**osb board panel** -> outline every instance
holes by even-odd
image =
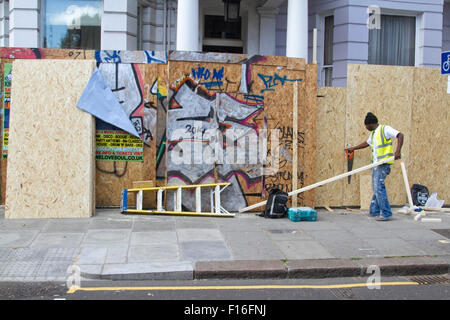
[[[167,133],[170,141],[175,130],[182,129],[190,137],[188,142],[180,141],[173,141],[169,143],[169,155],[174,154],[181,146],[189,148],[189,141],[196,140],[194,133],[209,129],[219,129],[223,132],[234,129],[242,130],[246,133],[237,139],[236,148],[240,149],[247,133],[252,133],[264,128],[264,112],[262,103],[258,104],[246,98],[244,94],[239,93],[242,73],[242,65],[234,64],[224,64],[204,62],[191,62],[169,61],[169,75],[170,91],[169,96]],[[230,211],[236,211],[250,203],[258,202],[263,192],[262,176],[255,173],[255,168],[251,166],[230,164],[221,165],[212,163],[177,164],[168,158],[168,185],[204,183],[218,181],[229,181],[233,184],[221,194],[223,206]],[[202,150],[207,150],[208,146],[205,142],[201,146]],[[186,206],[191,209],[192,203],[186,202]],[[210,146],[216,143],[208,138]],[[208,199],[203,203],[208,207]],[[227,153],[227,148],[222,149]]]
[[[157,82],[157,92],[160,94],[157,98],[158,102],[157,107],[157,118],[156,141],[156,186],[165,186],[167,177],[167,150],[166,137],[167,119],[168,97],[167,97],[169,90],[168,68],[168,64],[163,65],[158,63],[157,68],[157,73],[158,77]]]
[[[369,210],[373,194],[372,187],[372,182],[371,175],[364,174],[366,175],[360,175],[360,209],[363,210]]]
[[[402,150],[402,160],[408,163],[410,152],[411,113],[413,106],[413,99],[414,67],[404,67],[369,65],[348,65],[346,127],[345,145],[354,146],[368,139],[370,134],[364,126],[364,118],[369,111],[376,115],[380,124],[387,124],[405,134],[405,140]],[[389,200],[392,205],[404,205],[406,201],[401,170],[398,160],[391,168],[391,173],[386,180],[386,186]],[[344,205],[350,206],[360,206],[359,176],[354,174],[349,185],[344,182]],[[371,163],[371,147],[355,151],[353,170]],[[393,147],[396,151],[397,140],[393,138]],[[342,151],[343,157],[345,157],[344,149]]]
[[[191,77],[196,83],[209,91],[213,94],[216,92],[235,93],[240,93],[240,87],[242,65],[238,64],[217,63],[205,62],[169,61],[168,67],[169,73],[169,84],[172,88],[177,86],[176,82],[182,80],[187,76]]]
[[[144,162],[106,161],[96,161],[96,206],[120,206],[121,190],[131,188],[134,181],[152,180],[155,181],[156,173],[156,135],[154,135],[149,145],[144,144]],[[145,103],[145,111],[153,109],[156,116],[157,94],[153,94],[151,89],[158,76],[157,64],[135,64],[141,74],[144,88],[143,96]],[[154,193],[145,193],[143,207],[149,208],[155,205]],[[135,206],[135,199],[133,196],[130,200],[130,206]]]
[[[435,69],[415,68],[414,71],[413,106],[412,119],[412,130],[410,136],[405,138],[411,140],[411,147],[409,160],[406,165],[410,186],[415,183],[419,183],[427,186],[430,192],[437,192],[438,199],[445,199],[445,204],[449,204],[450,200],[449,180],[450,164],[448,157],[450,153],[450,146],[449,142],[450,130],[449,124],[450,96],[447,92],[447,77],[440,74],[439,70]]]
[[[306,75],[306,71],[301,71],[289,70],[284,67],[280,68],[271,66],[253,65],[251,70],[252,74],[251,80],[254,84],[251,86],[253,95],[263,95],[268,130],[278,130],[279,134],[280,148],[280,159],[278,171],[274,174],[265,176],[266,195],[273,188],[277,188],[287,192],[292,191],[293,139],[293,112],[294,90],[294,83],[298,81],[298,127],[297,132],[298,136],[297,140],[298,160],[298,177],[297,188],[305,187],[305,178],[308,174],[309,176],[305,153],[307,142],[311,142],[306,135],[307,103],[306,92],[307,88]],[[298,194],[298,205],[304,204],[305,194]],[[272,146],[269,138],[268,145],[268,153],[272,155]],[[290,199],[288,205],[292,205]]]
[[[69,49],[62,49],[40,48],[32,48],[10,47],[0,47],[0,58],[19,59],[64,59],[87,60],[95,60],[95,50]]]
[[[1,195],[0,204],[3,205],[5,204],[6,192],[6,186],[7,164],[7,159],[3,159],[2,155],[0,158],[1,172],[1,191],[0,189]],[[3,67],[5,63],[11,63],[15,60],[9,59],[1,59],[1,67],[0,73],[2,78],[3,76]],[[1,121],[0,128],[2,129],[3,127],[3,112],[0,112],[0,117]],[[2,145],[3,137],[3,130],[0,131],[0,145]],[[0,81],[1,85],[1,89],[2,95],[4,89],[3,85],[3,81]],[[3,96],[0,100],[1,100],[1,105],[3,109]]]
[[[7,181],[6,210],[6,218],[69,218],[90,217],[94,212],[94,174],[95,122],[92,116],[75,107],[95,67],[95,63],[88,61],[38,60],[17,60],[13,62],[14,78],[12,85],[12,106]]]
[[[317,106],[317,94],[318,90],[317,85],[317,64],[308,64],[306,67],[306,74],[305,93],[306,105],[305,111],[306,115],[305,124],[305,139],[304,162],[304,166],[305,178],[304,176],[305,185],[310,185],[315,182],[314,171],[315,173],[316,150],[317,149],[316,142],[316,128]],[[315,208],[315,189],[308,191],[304,194],[304,205]]]
[[[318,87],[318,102],[316,124],[316,149],[315,178],[316,182],[324,180],[335,176],[341,174],[346,171],[346,159],[344,151],[345,129],[346,88]],[[347,179],[342,179],[315,189],[315,206],[343,206],[343,184],[347,183]]]

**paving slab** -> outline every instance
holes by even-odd
[[[194,270],[194,275],[195,279],[216,279],[239,278],[253,279],[272,278],[287,278],[287,270],[285,264],[279,260],[233,260],[231,261],[199,261],[195,263]]]
[[[83,242],[82,241],[81,246],[87,246],[92,245],[109,247],[107,246],[113,246],[119,244],[129,243],[131,232],[131,230],[89,230],[85,235]]]
[[[347,229],[350,233],[349,232],[350,236],[352,234],[359,238],[364,239],[392,239],[397,237],[394,231],[391,231],[378,226],[374,227],[367,227],[351,228],[347,228]]]
[[[76,260],[77,264],[86,265],[100,264],[104,264],[106,260],[107,250],[107,248],[89,247],[84,247],[83,249],[82,247],[80,254]]]
[[[223,241],[189,241],[185,242],[180,242],[180,260],[185,261],[200,261],[223,260],[231,260],[232,258],[231,254],[227,247]]]
[[[131,240],[130,245],[143,245],[166,244],[176,244],[178,241],[177,232],[174,230],[159,231],[155,231],[139,232],[133,232],[131,235]]]
[[[177,228],[178,241],[182,242],[191,241],[223,241],[224,239],[223,235],[221,234],[220,230],[216,229],[194,228]]]
[[[257,241],[266,241],[270,240],[268,233],[260,231],[251,231],[221,230],[221,232],[226,242],[227,241],[232,242],[236,242]]]
[[[371,239],[367,241],[371,247],[375,248],[381,255],[385,257],[402,256],[407,256],[426,255],[427,253],[423,250],[417,247],[412,245],[404,240],[396,238],[398,239]]]
[[[29,247],[39,247],[48,248],[52,247],[69,248],[79,247],[84,237],[84,233],[40,233],[33,241]]]
[[[11,231],[0,231],[0,247],[7,247],[11,248],[20,247],[26,247],[30,245],[39,232],[38,230],[19,230]]]
[[[163,221],[155,220],[151,221],[147,220],[136,220],[135,218],[133,225],[132,231],[135,232],[159,231],[174,231],[175,229],[175,222],[173,221]]]
[[[95,229],[131,229],[133,224],[133,223],[132,219],[116,218],[110,218],[106,219],[95,219],[90,222],[89,227],[90,230]]]
[[[45,257],[47,253],[47,249],[31,248],[11,248],[13,249],[8,249],[10,253],[9,254],[8,260],[3,260],[6,261],[30,262],[42,261],[42,257]]]
[[[129,244],[120,244],[119,245],[113,246],[107,248],[107,253],[105,261],[106,264],[123,263],[127,263],[128,259]]]
[[[189,262],[173,262],[169,263],[139,263],[117,264],[105,264],[99,276],[100,279],[121,280],[193,280],[193,265]],[[89,276],[96,276],[92,272]]]
[[[73,261],[79,256],[81,249],[82,248],[48,248],[44,257],[44,261]]]
[[[39,267],[37,271],[35,276],[40,278],[43,279],[55,279],[66,278],[68,275],[67,271],[69,267],[72,263],[68,261],[44,261]]]
[[[286,258],[285,254],[276,246],[274,242],[269,239],[259,240],[250,238],[246,240],[239,240],[227,239],[227,245],[230,249],[233,259],[240,260],[278,260]]]
[[[347,230],[309,230],[304,232],[309,235],[314,239],[320,241],[330,242],[337,241],[353,241],[357,242],[359,239],[359,237],[353,234]]]
[[[4,219],[4,218],[0,220],[0,230],[39,230],[43,228],[48,222],[48,220],[46,219]]]
[[[273,228],[269,229],[264,229],[263,232],[267,237],[273,241],[277,241],[288,240],[292,241],[305,240],[313,240],[313,238],[310,233],[300,229],[284,228],[283,229],[279,228]]]
[[[317,241],[307,240],[302,240],[298,241],[277,241],[276,244],[285,255],[286,259],[317,259],[335,258],[326,248]]]
[[[128,252],[128,256],[127,260],[129,263],[152,262],[164,262],[179,261],[179,250],[177,244],[155,244],[153,245],[146,245],[130,246]]]
[[[5,264],[2,269],[0,276],[0,278],[11,277],[21,277],[25,278],[27,277],[32,278],[36,276],[38,270],[42,263],[41,261],[12,261]]]
[[[60,233],[64,232],[69,233],[75,233],[86,232],[92,220],[88,219],[52,219],[42,228],[41,233]]]

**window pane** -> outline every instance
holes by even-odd
[[[92,49],[100,49],[101,23],[102,0],[47,0],[43,2],[44,22],[44,27],[43,48],[69,48]]]
[[[207,38],[232,39],[236,39],[241,40],[241,18],[236,22],[225,22],[224,16],[219,16],[205,15],[204,37]]]
[[[415,17],[385,15],[381,15],[381,29],[371,29],[369,32],[369,56],[368,63],[371,64],[392,65],[407,66],[414,66],[415,62]]]
[[[333,78],[332,79],[333,72],[333,68],[331,67],[327,68],[325,68],[325,86],[332,86],[332,82]]]
[[[325,22],[324,43],[324,65],[333,65],[333,43],[334,21],[334,16],[327,16],[329,17],[325,17]]]

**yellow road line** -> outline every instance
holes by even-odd
[[[70,294],[79,291],[95,292],[96,291],[160,291],[203,290],[250,290],[273,289],[326,289],[349,288],[353,288],[373,286],[391,286],[414,285],[420,285],[416,282],[386,282],[382,283],[361,283],[347,284],[325,285],[259,285],[237,286],[165,286],[143,287],[99,287],[83,288],[73,287],[66,293]]]

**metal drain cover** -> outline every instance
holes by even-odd
[[[431,231],[435,231],[434,232],[439,234],[447,238],[448,239],[450,239],[450,229],[431,229]]]
[[[450,283],[450,279],[448,277],[441,275],[432,275],[428,276],[416,276],[410,277],[410,280],[416,282],[421,285],[438,284],[446,284]]]
[[[355,298],[355,296],[351,288],[332,288],[334,289],[330,289],[330,292],[337,298],[341,300],[350,300]]]

